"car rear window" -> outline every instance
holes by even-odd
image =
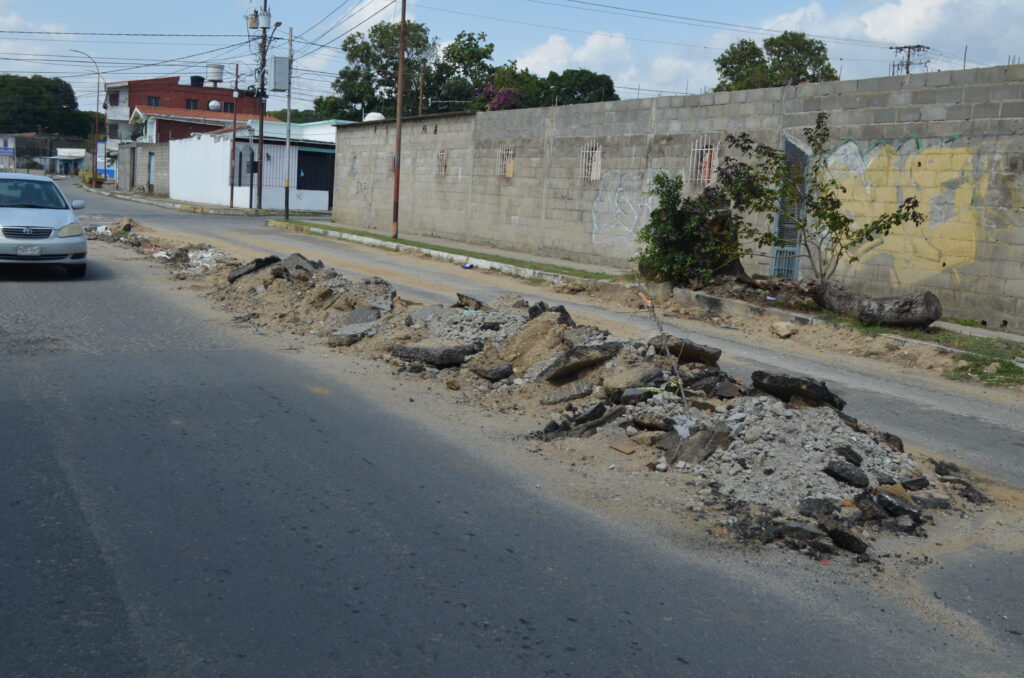
[[[60,192],[55,185],[49,182],[17,179],[0,179],[0,208],[7,207],[14,207],[48,209],[67,209],[67,205]]]

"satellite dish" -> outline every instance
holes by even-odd
[[[372,112],[363,117],[363,121],[366,122],[381,121],[385,119],[384,115],[378,112]]]

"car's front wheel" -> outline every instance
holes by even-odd
[[[84,264],[79,264],[69,265],[65,266],[68,273],[71,278],[82,278],[86,275],[87,265],[83,263]]]

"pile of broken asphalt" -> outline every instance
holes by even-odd
[[[622,340],[595,326],[577,325],[567,310],[511,295],[486,302],[460,293],[451,306],[421,306],[398,297],[392,284],[378,276],[353,281],[321,263],[294,253],[283,260],[273,256],[242,263],[204,245],[168,250],[156,247],[129,227],[90,235],[135,247],[141,252],[170,263],[179,278],[205,277],[212,286],[211,297],[236,313],[235,320],[259,332],[284,331],[321,338],[328,346],[385,360],[407,375],[438,380],[450,389],[463,391],[479,406],[517,409],[544,408],[547,424],[528,435],[541,442],[570,437],[599,437],[620,451],[645,457],[647,473],[685,473],[694,509],[745,542],[782,545],[815,556],[847,552],[866,562],[874,560],[872,545],[883,535],[925,538],[934,511],[967,514],[988,500],[953,463],[918,460],[905,451],[899,437],[876,429],[844,413],[845,403],[820,380],[755,371],[749,384],[728,375],[718,365],[721,350],[662,332],[645,340]]]

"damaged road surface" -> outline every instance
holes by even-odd
[[[0,675],[378,676],[866,675],[1017,675],[1024,655],[1017,635],[988,633],[965,617],[944,616],[850,578],[853,560],[812,559],[780,547],[761,552],[715,547],[699,539],[663,539],[640,523],[570,501],[524,438],[520,418],[468,408],[461,399],[476,381],[445,383],[424,359],[453,360],[422,332],[444,314],[405,307],[376,281],[321,281],[336,292],[309,303],[331,303],[342,329],[361,324],[377,328],[346,347],[328,348],[329,334],[306,346],[253,316],[237,321],[187,290],[157,259],[96,242],[86,281],[69,281],[40,272],[1,271],[0,351],[5,363],[5,388],[0,392],[7,467],[1,478],[3,497]],[[473,346],[465,380],[513,381],[501,361],[531,363],[545,395],[627,356],[647,356],[650,349],[569,324],[557,309],[531,310],[510,299],[502,320],[482,318],[476,332],[511,332],[514,317],[559,341],[554,361],[514,357],[480,345],[453,323],[444,344]],[[856,450],[818,452],[863,470],[876,507],[886,471],[918,488],[911,471],[941,483],[939,468],[918,468],[867,433],[851,430]],[[607,395],[616,375],[602,375],[601,384],[576,384],[570,399],[548,405],[574,428],[610,418],[616,407],[635,424],[664,426],[679,404],[670,397],[615,404],[585,421],[569,406]],[[749,429],[793,410],[735,392],[708,366],[686,365],[685,376],[750,402],[727,435],[742,436],[751,460],[760,448]],[[321,269],[282,260],[235,281],[259,297],[284,293]],[[355,353],[383,338],[371,308],[390,303],[409,337],[401,345],[422,350],[371,361]],[[658,484],[687,476],[643,468],[637,451],[637,478]],[[652,371],[616,371],[622,382],[647,383]],[[694,431],[716,412],[705,408],[690,412]],[[490,313],[463,305],[454,311],[464,319]],[[821,471],[814,481],[830,489],[838,480]],[[849,425],[828,414],[827,430]],[[184,255],[181,267],[207,265]],[[356,308],[345,307],[355,298],[373,301]]]

